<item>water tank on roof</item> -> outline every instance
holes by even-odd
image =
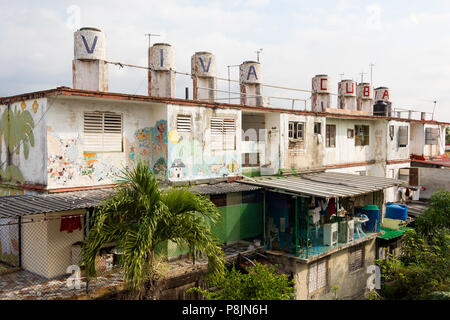
[[[386,208],[386,212],[385,217],[391,219],[407,221],[407,206],[402,204],[399,204],[387,203]]]
[[[381,100],[379,100],[374,104],[373,109],[373,115],[376,116],[388,116],[388,104],[385,102]]]

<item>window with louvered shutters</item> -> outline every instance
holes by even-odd
[[[189,115],[178,115],[177,118],[177,131],[180,132],[191,132],[192,128],[191,120],[191,116]]]
[[[398,141],[399,147],[406,147],[408,144],[408,126],[400,126],[399,128],[399,132]]]
[[[318,290],[323,288],[327,286],[327,259],[323,259],[316,262],[310,264],[309,268],[308,289],[309,293],[311,294]]]
[[[357,271],[358,270],[364,267],[364,248],[362,245],[358,245],[353,247],[349,248],[349,272]]]
[[[214,150],[235,150],[235,142],[236,136],[235,138],[236,128],[235,119],[217,117],[213,117],[211,120],[211,129],[210,133],[211,139],[211,148]]]
[[[84,151],[107,152],[122,152],[122,114],[106,112],[86,112],[84,115]]]

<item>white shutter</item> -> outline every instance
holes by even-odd
[[[234,119],[222,118],[217,117],[213,117],[211,120],[211,127],[210,131],[211,141],[211,148],[214,150],[235,150],[235,142],[236,124]]]
[[[309,276],[308,287],[309,293],[311,293],[317,290],[317,262],[313,262],[315,263],[310,264],[309,269]]]
[[[122,151],[122,115],[113,113],[103,113],[104,120],[104,124],[103,145],[103,151],[105,152],[118,151]]]
[[[178,115],[177,118],[177,131],[180,132],[191,132],[191,116],[189,115]]]
[[[122,115],[114,113],[90,112],[84,114],[84,151],[91,151],[106,152],[117,151],[122,151]]]
[[[103,113],[91,112],[93,113],[84,113],[84,151],[102,151],[103,147]]]
[[[223,125],[224,137],[224,149],[227,150],[234,150],[235,148],[235,131],[236,133],[235,120],[233,119],[224,119]]]
[[[326,267],[327,263],[326,259],[325,259],[318,262],[317,271],[317,289],[323,288],[326,287],[327,283],[327,269]]]

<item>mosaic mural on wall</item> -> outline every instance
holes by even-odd
[[[236,150],[228,150],[212,152],[206,152],[202,142],[195,139],[186,139],[174,129],[169,132],[169,170],[168,177],[172,180],[182,180],[226,177],[232,175],[241,174],[240,155]]]
[[[20,168],[15,163],[14,155],[20,155],[22,151],[25,160],[28,160],[30,149],[34,147],[35,143],[34,130],[35,124],[32,114],[27,110],[27,103],[24,101],[20,103],[20,108],[16,105],[12,108],[6,108],[1,115],[0,122],[0,153],[3,149],[2,146],[4,142],[6,152],[5,161],[0,164],[0,176],[2,184],[7,184],[0,187],[0,196],[23,194],[23,191],[15,187],[16,186],[24,183],[24,178]],[[39,107],[38,103],[35,99],[31,108],[35,114]]]
[[[135,142],[130,145],[128,155],[129,161],[134,162],[139,160],[148,162],[153,169],[153,171],[157,177],[165,178],[167,174],[167,145],[168,141],[167,126],[167,120],[159,120],[154,127],[147,127],[139,129],[134,134]]]

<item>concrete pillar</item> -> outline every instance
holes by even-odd
[[[193,99],[196,100],[207,101],[213,103],[215,102],[217,94],[216,63],[216,58],[212,53],[206,52],[196,52],[191,59],[191,71],[193,82]]]
[[[108,64],[106,63],[107,53],[107,47],[106,36],[101,30],[94,28],[82,28],[74,33],[74,57],[72,69],[73,69],[73,89],[107,92],[108,90]]]
[[[262,76],[261,65],[259,62],[251,61],[245,61],[240,66],[240,84],[241,100],[241,104],[251,106],[263,106],[262,89]]]
[[[426,113],[425,112],[421,112],[421,120],[426,120]]]
[[[338,105],[339,109],[350,110],[356,110],[356,85],[355,81],[351,80],[342,80],[338,85]]]
[[[373,90],[372,86],[368,83],[361,83],[357,85],[357,91],[356,89],[357,97],[357,110],[369,113],[372,113],[373,97]]]
[[[329,85],[329,79],[328,75],[316,75],[312,80],[312,92],[311,101],[312,111],[317,112],[325,112],[327,108],[331,108],[331,97]]]
[[[150,49],[150,61],[149,65],[151,69],[149,76],[149,83],[148,92],[149,96],[172,98],[176,98],[176,86],[175,49],[170,44],[162,43],[155,43]]]

